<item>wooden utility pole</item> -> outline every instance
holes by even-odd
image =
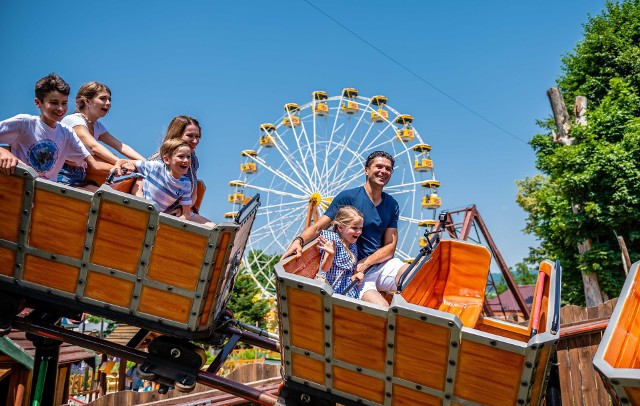
[[[572,145],[573,139],[569,137],[570,123],[570,119],[563,97],[558,88],[554,87],[548,90],[547,93],[551,106],[556,124],[557,130],[553,135],[554,142],[563,145]],[[585,99],[585,107],[586,105],[586,97]]]
[[[547,94],[550,102],[557,128],[557,133],[554,133],[554,142],[566,146],[572,145],[574,139],[569,137],[569,131],[571,127],[569,115],[562,95],[557,87],[548,89]],[[609,299],[600,291],[597,274],[593,272],[582,272],[582,276],[587,307],[596,306],[603,303],[603,301]],[[575,125],[586,125],[587,98],[583,96],[577,96],[573,109],[575,120]],[[582,243],[578,243],[578,251],[581,256],[591,249],[591,239],[587,238]],[[580,205],[572,202],[571,207],[574,214],[579,213]]]

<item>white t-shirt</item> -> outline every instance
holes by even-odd
[[[89,129],[88,124],[84,117],[83,117],[81,113],[74,113],[64,117],[60,123],[67,125],[73,129],[75,127],[79,125],[86,127],[88,131]],[[107,130],[101,122],[97,121],[93,124],[94,130],[93,136],[97,141],[101,135],[107,132]]]
[[[142,185],[144,197],[155,202],[159,205],[161,211],[164,211],[178,200],[180,205],[187,206],[192,205],[191,194],[191,184],[188,178],[181,176],[178,180],[173,177],[164,162],[152,161],[139,161],[135,163],[137,170],[143,177]]]
[[[57,181],[57,176],[65,160],[70,161],[81,167],[86,167],[85,158],[91,155],[70,127],[60,123],[56,123],[56,127],[52,128],[43,122],[40,117],[26,114],[20,114],[0,122],[0,143],[11,145],[11,151],[17,158],[37,171],[40,176],[53,181]]]

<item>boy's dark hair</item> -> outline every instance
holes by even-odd
[[[37,81],[35,85],[35,95],[39,100],[43,101],[46,96],[51,92],[58,91],[64,95],[68,96],[70,93],[70,86],[60,77],[56,73],[52,73]]]
[[[374,159],[380,157],[388,159],[391,162],[392,168],[395,164],[395,159],[388,153],[384,151],[374,151],[368,156],[366,160],[365,167],[369,167]]]

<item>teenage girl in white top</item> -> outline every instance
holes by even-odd
[[[99,142],[111,147],[124,156],[134,160],[143,160],[144,157],[109,133],[107,129],[98,120],[107,115],[111,107],[111,90],[105,85],[98,82],[88,82],[79,88],[76,98],[76,112],[63,118],[62,123],[72,127],[75,133],[95,159],[114,165],[119,158]],[[63,167],[58,177],[58,181],[74,186],[84,186],[86,174],[83,168],[74,165],[68,161]]]

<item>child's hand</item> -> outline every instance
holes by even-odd
[[[335,253],[335,241],[330,241],[325,238],[321,236],[319,238],[318,248],[322,250],[326,253],[332,255],[336,254]]]
[[[124,162],[121,166],[123,174],[127,174],[135,172],[136,168],[134,164],[130,162]]]

